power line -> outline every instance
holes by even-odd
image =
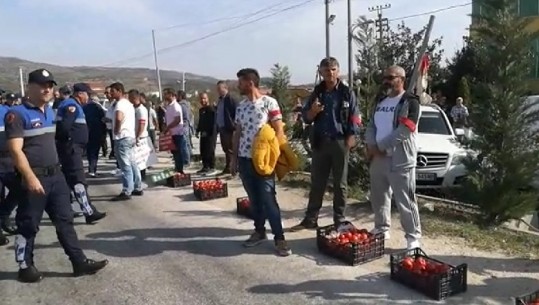
[[[234,20],[251,17],[268,11],[268,10],[272,10],[286,3],[288,3],[291,1],[284,1],[265,7],[254,12],[249,13],[241,15],[238,15],[230,17],[226,17],[215,19],[210,20],[202,23],[198,22],[187,23],[174,25],[166,27],[155,29],[157,31],[165,31],[173,29],[194,26],[208,25],[224,21]]]
[[[472,2],[462,4],[450,6],[430,11],[422,13],[400,17],[388,20],[391,21],[396,21],[403,20],[411,18],[423,16],[437,13],[462,7],[468,6],[472,4]]]
[[[262,16],[252,20],[231,26],[222,30],[217,31],[182,43],[163,48],[158,50],[157,53],[163,53],[172,50],[182,48],[215,36],[252,24],[257,22],[291,10],[299,8],[317,0],[307,0],[300,3],[278,10],[273,13]],[[139,56],[115,62],[101,66],[115,66],[120,65],[124,63],[136,61],[146,58],[153,55],[153,52]]]

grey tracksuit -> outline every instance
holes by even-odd
[[[389,151],[388,156],[372,158],[370,165],[371,204],[375,215],[375,228],[381,231],[387,231],[391,223],[391,196],[392,192],[400,214],[401,223],[407,239],[419,239],[421,235],[421,228],[415,192],[415,170],[417,154],[416,135],[417,124],[420,114],[420,104],[417,96],[405,93],[395,108],[393,122],[393,132],[378,143],[376,139],[376,128],[374,120],[375,107],[367,127],[365,138],[367,145],[372,146],[376,145],[380,151]],[[385,97],[378,101],[384,101]]]

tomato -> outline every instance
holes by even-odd
[[[350,239],[350,242],[353,243],[358,244],[356,243],[360,242],[360,238],[359,240],[358,235],[352,235]]]
[[[368,237],[367,233],[361,233],[360,237],[359,235],[360,240],[364,241],[368,239]]]
[[[401,261],[401,266],[406,269],[408,270],[412,270],[414,266],[413,258],[407,257]]]
[[[340,243],[341,245],[345,245],[349,243],[350,242],[348,238],[342,238],[341,240],[340,238]]]
[[[422,267],[426,267],[427,263],[426,260],[422,257],[417,257],[415,260],[414,265],[417,265]]]

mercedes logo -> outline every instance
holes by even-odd
[[[426,156],[422,155],[418,155],[417,160],[417,166],[422,167],[423,167],[427,166],[428,162],[428,158]]]

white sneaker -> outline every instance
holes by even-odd
[[[421,248],[421,244],[419,240],[417,239],[407,239],[407,250],[411,250],[417,248]]]
[[[384,235],[384,239],[386,240],[389,240],[390,239],[390,235],[389,231],[383,231],[379,229],[374,229],[369,232],[374,235],[381,233],[385,234]]]

